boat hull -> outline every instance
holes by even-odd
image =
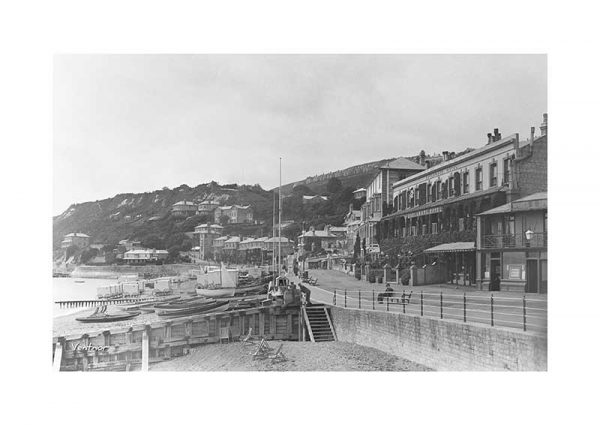
[[[95,323],[110,322],[126,320],[137,316],[141,314],[141,312],[133,312],[125,314],[105,315],[92,316],[76,318],[76,320],[85,323]]]
[[[226,288],[207,289],[201,288],[196,288],[196,294],[201,296],[213,298],[217,298],[230,297],[234,296],[236,292],[236,287],[228,287]]]

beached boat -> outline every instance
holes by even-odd
[[[141,312],[130,312],[124,313],[110,314],[106,313],[106,306],[102,306],[97,308],[92,315],[85,317],[80,317],[75,319],[80,322],[89,323],[112,322],[126,320],[137,316],[141,314]]]
[[[203,304],[194,305],[186,307],[171,309],[160,309],[156,308],[155,311],[158,316],[167,316],[171,317],[196,314],[206,312],[222,306],[226,304],[228,305],[228,301],[217,301],[213,300],[212,302]]]
[[[242,286],[235,287],[235,296],[239,296],[257,294],[266,294],[268,289],[268,284],[262,283],[257,284]]]

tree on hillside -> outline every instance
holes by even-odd
[[[293,186],[292,192],[301,196],[306,195],[314,195],[314,193],[308,186],[304,185],[298,185],[294,187]]]
[[[328,182],[326,188],[327,192],[331,194],[337,193],[337,192],[341,190],[343,186],[341,181],[337,178],[336,177],[332,177]]]
[[[162,240],[158,235],[153,234],[148,236],[147,236],[141,240],[141,243],[143,247],[153,249],[164,249],[164,244]]]
[[[224,226],[228,224],[230,220],[230,217],[224,214],[220,216],[219,220],[221,225]]]

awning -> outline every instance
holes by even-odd
[[[455,252],[466,252],[475,251],[475,242],[456,242],[450,243],[443,244],[424,250],[425,253],[432,253]]]

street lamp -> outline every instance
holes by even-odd
[[[531,240],[534,234],[534,232],[530,229],[525,232],[526,239],[529,241]]]

